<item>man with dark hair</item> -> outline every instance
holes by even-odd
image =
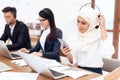
[[[8,49],[11,50],[17,50],[23,48],[27,48],[27,49],[31,48],[30,38],[29,33],[29,31],[27,27],[23,22],[19,21],[16,19],[17,15],[16,16],[17,12],[16,8],[12,7],[6,7],[1,11],[4,13],[4,17],[6,21],[7,24],[5,25],[5,29],[3,34],[0,39],[1,40],[5,41],[5,43],[8,38],[11,40],[12,44],[11,45],[7,45]]]
[[[17,14],[16,8],[12,7],[7,7],[2,10],[3,13],[11,12],[13,14],[14,18],[16,18],[16,14]]]

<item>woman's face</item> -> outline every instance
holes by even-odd
[[[87,31],[90,25],[85,19],[79,16],[77,18],[77,24],[79,32],[83,33]]]
[[[50,27],[50,25],[48,19],[47,19],[40,17],[39,16],[40,25],[44,28],[46,29]]]

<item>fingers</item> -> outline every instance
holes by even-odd
[[[19,50],[18,51],[18,52],[22,52],[24,48],[23,48]]]
[[[30,51],[25,48],[23,48],[17,51],[20,52],[29,53]]]
[[[35,55],[36,55],[36,52],[33,52],[30,54]]]
[[[67,47],[65,48],[63,48],[63,52],[67,53],[71,50]]]
[[[105,18],[103,14],[102,13],[98,14],[101,16],[97,19],[101,20],[105,20]]]
[[[67,55],[71,53],[71,49],[68,47],[61,46],[61,50],[63,53],[63,54]]]
[[[30,54],[41,57],[42,55],[42,53],[38,52],[34,52]]]
[[[101,29],[105,29],[105,18],[103,14],[102,13],[98,14],[101,16],[98,18],[99,24]]]

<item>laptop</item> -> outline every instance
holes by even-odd
[[[45,63],[46,62],[42,61],[42,58],[35,56],[31,54],[19,53],[19,54],[31,68],[32,70],[36,72],[44,75],[49,77],[53,79],[58,79],[66,76],[68,76],[62,73],[49,68]]]
[[[18,54],[17,56],[17,52],[9,52],[9,51],[5,43],[3,42],[5,41],[0,40],[0,55],[6,57],[10,59],[16,59],[21,58]]]

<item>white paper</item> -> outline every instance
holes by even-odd
[[[64,66],[62,65],[58,62],[56,60],[46,59],[43,58],[42,61],[50,68],[55,67],[59,67]]]
[[[104,76],[100,76],[92,79],[90,80],[104,80]]]
[[[12,63],[17,65],[20,66],[26,66],[28,64],[22,59],[18,59],[20,60],[11,60]]]
[[[0,62],[0,72],[7,71],[8,70],[12,70],[12,68],[2,62]]]
[[[0,80],[36,80],[39,74],[37,73],[30,73],[16,72],[2,72],[4,73],[0,73]]]
[[[63,70],[63,73],[74,79],[76,79],[85,75],[88,75],[92,73],[84,70],[83,70],[72,68],[68,68],[70,69]]]
[[[55,71],[62,72],[62,71],[70,68],[71,67],[65,66],[58,66],[54,67],[49,68]]]

